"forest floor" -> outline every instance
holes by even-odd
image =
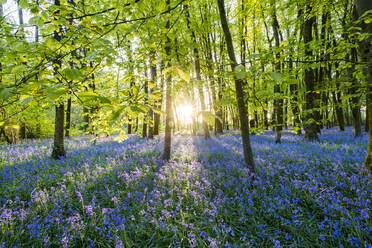
[[[321,131],[320,142],[314,143],[303,142],[303,137],[288,132],[284,133],[281,144],[275,144],[273,132],[253,136],[251,141],[258,170],[255,180],[251,179],[249,172],[242,164],[242,148],[240,135],[232,132],[206,140],[202,137],[175,136],[172,145],[172,160],[168,163],[161,162],[162,138],[150,140],[132,136],[121,143],[114,141],[112,137],[102,138],[93,146],[89,137],[72,137],[66,141],[67,157],[57,161],[50,160],[52,141],[48,139],[28,142],[11,146],[0,146],[0,247],[227,247],[370,247],[371,243],[371,176],[361,173],[367,148],[367,135],[354,140],[351,129],[341,133],[335,128]]]

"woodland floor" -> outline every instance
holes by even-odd
[[[314,143],[303,142],[303,137],[285,131],[281,144],[275,144],[273,132],[253,136],[251,141],[258,170],[257,178],[252,182],[248,170],[242,166],[241,135],[231,132],[206,140],[202,137],[174,136],[171,162],[165,163],[161,162],[162,138],[150,140],[132,136],[121,143],[114,141],[112,137],[102,138],[93,146],[89,137],[73,137],[66,141],[67,157],[55,162],[50,159],[52,141],[48,139],[31,141],[11,146],[0,146],[0,247],[232,247],[371,247],[371,176],[361,173],[367,148],[367,135],[354,139],[350,128],[341,133],[335,128],[321,131],[320,142]]]

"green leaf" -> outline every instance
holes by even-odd
[[[98,97],[101,103],[107,104],[111,104],[111,100],[109,98],[102,96],[100,96]]]
[[[98,98],[98,95],[96,93],[89,91],[85,91],[87,92],[82,92],[78,94],[79,98],[84,99],[94,99]]]
[[[72,80],[76,80],[81,79],[83,75],[82,74],[80,71],[81,70],[75,69],[64,69],[63,72],[67,79]]]
[[[28,6],[29,5],[27,0],[19,0],[19,8],[24,9],[22,8],[27,8]]]
[[[11,94],[10,92],[11,88],[2,88],[4,89],[0,89],[0,99],[4,99],[5,100],[9,98]]]
[[[94,52],[90,52],[87,56],[87,60],[90,60],[88,61],[93,60],[97,53],[97,51],[92,51]]]
[[[149,82],[148,85],[149,88],[152,89],[156,87],[156,83],[154,82]]]
[[[246,77],[246,73],[244,71],[240,71],[235,74],[235,75],[237,79],[245,79]]]
[[[154,113],[161,115],[165,115],[165,112],[160,110],[161,109],[159,109],[155,107],[152,108],[152,109]]]
[[[47,88],[45,91],[46,95],[48,99],[54,101],[58,99],[60,97],[66,93],[67,93],[67,89],[62,87],[63,88],[56,88],[50,87],[52,88]]]
[[[29,97],[28,97],[24,99],[23,99],[21,104],[24,105],[26,105],[30,103],[33,99],[33,97],[31,96]]]
[[[132,86],[132,91],[134,96],[137,96],[139,92],[139,87],[137,85],[133,85],[135,86]]]
[[[38,25],[36,26],[40,27],[44,25],[44,21],[40,18],[42,17],[36,16],[33,17],[29,19],[29,23],[32,25]]]
[[[136,105],[131,105],[130,107],[130,111],[132,111],[134,113],[146,113],[146,111],[142,108]]]
[[[176,68],[177,70],[178,75],[184,80],[187,82],[191,81],[190,80],[190,78],[189,74],[186,73],[182,70],[178,68]]]
[[[111,113],[110,118],[112,120],[116,120],[127,106],[126,105],[122,105],[120,106],[115,110]]]
[[[282,81],[283,75],[281,73],[273,72],[269,72],[269,74],[275,81],[280,82]]]

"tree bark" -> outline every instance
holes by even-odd
[[[165,114],[166,112],[165,128],[164,149],[162,159],[166,161],[170,160],[171,150],[171,143],[172,133],[173,123],[172,102],[172,78],[170,73],[168,73],[166,80],[166,107]],[[168,35],[166,33],[166,42],[165,49],[168,61],[167,65],[169,69],[171,66],[171,41]],[[168,30],[170,26],[170,21],[169,18],[166,24],[166,30]],[[170,7],[170,0],[166,0],[166,4],[168,5],[168,10]]]
[[[360,89],[360,85],[357,81],[353,75],[353,71],[355,70],[355,66],[351,66],[353,67],[348,70],[348,75],[350,82],[351,80],[351,85],[348,93],[353,97],[351,97],[349,102],[351,109],[353,121],[354,133],[354,137],[360,137],[362,134],[360,104],[360,97],[358,94],[358,89]],[[354,48],[351,49],[352,56],[352,60],[356,62],[357,62],[357,50]]]
[[[60,102],[56,103],[56,107],[55,118],[54,142],[52,153],[52,158],[54,159],[58,159],[65,156],[66,154],[64,147],[64,105],[62,101],[62,99]],[[59,58],[55,58],[55,65],[54,69],[55,71],[55,75],[57,75],[57,69],[58,71],[61,67],[61,62]],[[53,35],[54,39],[58,41],[61,41],[62,37],[55,31]],[[61,5],[60,4],[60,0],[54,0],[54,4],[57,6]],[[60,27],[60,32],[62,31]]]
[[[359,51],[361,56],[361,60],[367,64],[364,70],[366,76],[367,86],[366,94],[367,96],[367,104],[368,118],[369,131],[368,148],[367,155],[365,161],[365,166],[371,173],[372,169],[372,99],[372,55],[372,23],[362,23],[362,33],[368,33],[369,37],[360,43],[359,47]],[[372,6],[370,0],[354,0],[354,4],[355,4],[358,16],[360,17],[368,11],[372,10]],[[369,17],[371,17],[371,13],[369,13]]]
[[[301,130],[301,125],[299,109],[298,104],[299,106],[298,99],[298,86],[296,81],[295,83],[291,84],[290,85],[291,102],[291,106],[294,117],[294,127],[297,129],[296,132],[297,135],[301,135],[302,131]]]
[[[151,139],[153,139],[154,135],[154,114],[152,108],[153,107],[152,105],[148,112],[149,118],[149,123],[148,137]],[[156,65],[152,64],[155,59],[155,54],[153,51],[150,56],[150,80],[154,85],[156,82]],[[152,89],[149,91],[152,92]]]
[[[281,134],[283,127],[283,99],[281,94],[282,94],[279,81],[278,83],[277,81],[274,86],[274,92],[275,98],[274,102],[275,122],[275,143],[280,143],[281,141]],[[275,0],[274,2],[273,11],[272,15],[273,19],[273,21],[272,25],[276,48],[279,49],[280,44],[279,31],[279,24],[276,16],[275,7]],[[280,54],[279,52],[275,54],[276,59],[275,68],[276,72],[280,73],[281,69],[280,58]]]
[[[316,122],[316,118],[314,110],[315,102],[315,83],[314,72],[312,68],[306,68],[304,77],[306,94],[305,92],[305,107],[306,111],[304,115],[305,123],[304,122],[305,135],[305,139],[312,141],[318,139],[318,126]],[[304,31],[303,33],[305,45],[305,55],[306,59],[312,58],[313,54],[312,50],[309,44],[313,39],[312,33],[312,29],[314,21],[314,17],[310,17],[306,16],[306,19],[304,25]],[[307,15],[311,15],[312,9],[311,5],[306,5],[306,11]]]
[[[338,65],[337,63],[335,64],[336,70],[336,77],[335,82],[336,88],[334,92],[333,93],[333,100],[335,107],[336,115],[339,128],[340,131],[344,131],[345,129],[345,122],[344,113],[342,105],[341,92],[339,78],[339,72],[337,69]],[[332,80],[332,78],[331,69],[329,72],[329,79]]]
[[[164,61],[161,62],[160,71],[160,88],[159,86],[161,93],[161,98],[160,100],[156,102],[156,108],[159,110],[163,109],[162,108],[163,97],[164,87],[164,76],[162,75],[164,66]],[[159,135],[160,119],[160,114],[158,113],[154,113],[154,135]]]
[[[55,127],[54,140],[54,144],[52,154],[52,158],[54,159],[58,159],[61,157],[65,156],[64,141],[64,103],[60,103],[56,105],[55,110],[56,108],[55,121]]]
[[[146,63],[144,67],[145,73],[144,72],[146,80],[145,82],[144,89],[145,95],[144,100],[144,104],[147,105],[148,103],[148,98],[149,88],[148,90],[147,68]],[[147,130],[148,124],[147,126],[148,116],[144,115],[143,120],[142,133],[142,137],[144,138],[148,136]]]
[[[72,102],[71,97],[69,97],[67,102],[66,117],[65,135],[67,137],[71,136],[70,135],[71,123],[71,112]]]
[[[223,109],[221,105],[222,98],[222,94],[221,87],[222,87],[221,78],[218,78],[218,86],[219,84],[217,96],[218,102],[216,106],[216,116],[218,117],[216,123],[216,134],[222,134],[223,132]]]
[[[130,82],[130,86],[131,90],[135,85],[135,82],[133,77],[134,75],[134,64],[132,51],[131,44],[132,43],[128,42],[126,49],[129,65],[128,71],[131,76]],[[127,130],[128,134],[132,134],[133,131],[136,127],[133,128],[133,121],[132,116],[128,116],[128,123]],[[133,94],[132,89],[130,92],[130,96],[134,95]],[[131,100],[130,101],[131,103]]]
[[[256,169],[254,161],[253,154],[250,142],[248,120],[247,111],[247,107],[244,100],[244,94],[242,86],[244,84],[243,80],[238,78],[235,73],[234,77],[235,83],[236,96],[238,104],[238,108],[240,120],[242,136],[243,150],[244,157],[246,166],[249,168],[252,173],[256,173]],[[229,57],[232,63],[231,66],[233,71],[236,72],[237,68],[237,64],[231,35],[226,18],[225,6],[224,5],[224,0],[218,0],[218,6],[220,17],[221,24],[224,34],[226,42],[227,49]]]
[[[368,107],[366,110],[365,125],[365,132],[369,132],[369,118]],[[368,104],[369,98],[368,100],[369,95],[367,93],[366,95],[366,106],[368,106]]]

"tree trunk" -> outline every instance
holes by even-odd
[[[139,124],[139,119],[137,116],[136,119],[134,127],[134,132],[137,133],[138,132]]]
[[[222,99],[222,91],[221,89],[222,85],[221,80],[222,79],[218,78],[218,83],[219,87],[217,95],[218,99],[218,102],[216,106],[217,111],[216,112],[216,116],[218,117],[216,123],[216,134],[222,134],[223,132],[223,109],[220,103],[221,103]]]
[[[369,132],[369,120],[368,105],[368,100],[369,102],[368,98],[369,96],[370,95],[366,94],[366,104],[367,108],[366,110],[365,125],[365,132]]]
[[[56,105],[55,122],[54,144],[53,146],[52,157],[54,159],[58,159],[61,157],[65,156],[64,141],[64,103],[60,103]]]
[[[360,104],[360,97],[358,94],[358,89],[360,89],[360,85],[357,81],[353,75],[353,71],[355,71],[355,66],[352,66],[352,67],[348,69],[348,76],[351,83],[351,85],[348,91],[348,93],[352,96],[349,101],[350,106],[353,120],[354,132],[354,137],[358,137],[362,135],[361,119]],[[351,49],[352,56],[352,60],[357,63],[357,50],[354,48]]]
[[[65,133],[65,137],[69,137],[70,136],[71,120],[71,108],[72,102],[71,97],[69,97],[67,102],[66,117]]]
[[[164,87],[164,79],[163,75],[164,61],[161,62],[160,71],[160,87],[159,87],[161,91],[161,98],[160,100],[156,102],[156,108],[160,111],[162,108],[163,97]],[[160,114],[158,113],[154,113],[154,127],[153,129],[154,135],[159,135],[160,119]]]
[[[328,128],[328,106],[327,91],[326,87],[324,87],[325,84],[326,85],[325,79],[327,67],[320,64],[319,68],[318,79],[318,83],[323,86],[320,90],[320,99],[322,104],[320,112],[320,124],[321,128],[323,128],[325,124],[326,128]],[[326,60],[327,58],[326,52],[328,47],[327,46],[328,42],[326,42],[326,28],[327,24],[328,16],[329,15],[328,10],[323,9],[322,19],[321,20],[321,24],[320,41],[324,48],[320,50],[320,53],[319,58],[322,60]]]
[[[146,80],[145,82],[144,89],[145,95],[144,100],[144,104],[147,105],[148,103],[148,95],[149,91],[148,86],[148,81],[147,76],[148,78],[147,69],[146,63],[144,67],[145,73],[144,72]],[[148,125],[147,124],[148,119],[146,115],[144,115],[143,120],[142,133],[142,137],[144,138],[148,136],[147,129]]]
[[[298,99],[298,87],[297,82],[295,83],[290,85],[291,101],[291,106],[294,117],[294,126],[296,130],[297,128],[296,133],[297,135],[301,135],[302,131],[301,130],[301,124],[299,110],[298,104],[299,106]]]
[[[263,109],[263,119],[265,130],[268,130],[269,126],[268,115],[267,117],[268,113],[267,109]]]
[[[20,129],[19,134],[21,140],[26,139],[26,125],[24,121],[22,121],[20,127]]]
[[[367,155],[365,161],[365,166],[371,173],[372,169],[372,99],[372,62],[371,64],[372,58],[372,36],[369,34],[369,38],[360,43],[359,50],[361,56],[361,60],[367,64],[367,67],[365,68],[365,72],[367,84],[367,88],[366,92],[367,98],[367,105],[368,117],[369,133],[368,148]],[[354,0],[358,16],[360,17],[368,11],[371,11],[372,7],[370,0]],[[367,23],[362,23],[362,32],[365,33],[372,34],[372,23],[371,22]],[[371,13],[369,13],[369,17],[371,17]]]
[[[339,124],[339,129],[340,131],[344,131],[345,129],[345,124],[344,113],[342,105],[341,94],[340,84],[338,80],[339,78],[339,72],[337,69],[338,65],[336,62],[335,67],[336,73],[336,77],[335,82],[336,88],[332,95],[333,95],[333,100],[335,107],[336,114],[337,120],[338,126]],[[331,70],[329,70],[329,80],[332,80],[332,77]]]
[[[304,115],[304,119],[305,139],[312,141],[318,139],[318,126],[316,122],[316,118],[314,110],[315,102],[315,83],[314,72],[312,68],[306,68],[304,77],[306,94],[305,92],[305,109],[306,111]],[[314,17],[310,17],[306,16],[306,19],[304,25],[304,31],[303,33],[305,45],[305,53],[306,59],[312,58],[313,54],[312,50],[309,43],[313,40],[312,33],[312,29],[314,21]],[[312,8],[310,5],[306,5],[306,12],[308,16],[312,12]]]
[[[64,105],[62,101],[62,99],[60,102],[56,104],[55,120],[54,139],[54,143],[52,153],[52,158],[54,159],[58,159],[65,156],[66,155],[64,147]],[[61,61],[57,58],[54,63],[55,63],[55,68],[54,66],[55,74],[56,75],[58,74],[57,71],[61,68]],[[62,37],[55,31],[53,35],[54,39],[58,41],[61,41]],[[60,4],[60,0],[54,0],[54,4],[57,6],[61,5]],[[60,27],[60,32],[62,31]]]
[[[210,132],[209,134],[208,124],[205,120],[205,114],[206,108],[205,103],[205,99],[204,95],[202,82],[200,68],[200,59],[199,50],[197,47],[197,42],[195,33],[193,29],[191,29],[191,33],[192,39],[194,43],[194,50],[193,48],[195,68],[197,83],[197,89],[198,89],[201,106],[202,118],[202,125],[204,130],[205,136],[206,139],[210,138]],[[186,8],[186,12],[187,24],[190,30],[190,24],[189,13],[188,8]]]
[[[281,135],[283,127],[283,99],[281,94],[281,90],[280,83],[276,82],[274,86],[274,95],[275,97],[274,102],[275,124],[275,143],[280,143],[281,141]],[[279,24],[277,20],[275,9],[275,6],[272,6],[273,8],[273,21],[272,25],[276,48],[279,49],[280,44],[279,33]],[[281,69],[280,58],[280,54],[279,52],[275,54],[276,60],[277,60],[275,64],[275,71],[280,74]],[[275,1],[274,4],[275,5]]]
[[[156,65],[152,64],[155,59],[155,54],[156,53],[152,52],[150,58],[150,79],[153,84],[157,83],[156,82]],[[149,118],[149,124],[148,137],[151,139],[153,139],[154,135],[154,126],[153,128],[154,114],[152,108],[153,107],[152,105],[148,112]],[[149,91],[152,92],[152,89]]]
[[[41,128],[40,113],[37,113],[37,117],[36,132],[36,136],[37,138],[41,138]],[[35,25],[35,31],[34,35],[35,43],[38,43],[39,41],[39,29],[37,25]],[[39,6],[39,4],[38,0],[35,1],[37,6]],[[36,78],[37,81],[39,79],[37,75]]]
[[[236,96],[238,104],[238,108],[242,135],[243,151],[246,166],[249,168],[252,173],[256,173],[256,169],[254,161],[253,154],[250,142],[248,120],[247,111],[247,107],[244,100],[244,94],[242,86],[244,83],[242,79],[238,78],[235,73],[234,77],[235,83]],[[232,71],[236,71],[237,63],[236,59],[231,35],[226,18],[225,6],[224,5],[224,0],[217,0],[221,23],[225,38],[229,57],[232,63],[231,65]]]
[[[166,112],[165,130],[164,149],[162,158],[167,161],[170,159],[171,151],[171,143],[173,123],[172,106],[172,78],[170,73],[168,73],[166,80],[166,105],[165,114]],[[169,61],[167,64],[168,68],[172,67],[171,66],[171,58],[170,60],[171,52],[171,41],[168,35],[166,35],[166,39],[167,39],[165,47],[166,54]],[[168,30],[170,26],[170,20],[168,20],[166,24],[166,30]],[[166,4],[168,5],[168,10],[170,7],[170,0],[166,0]]]

